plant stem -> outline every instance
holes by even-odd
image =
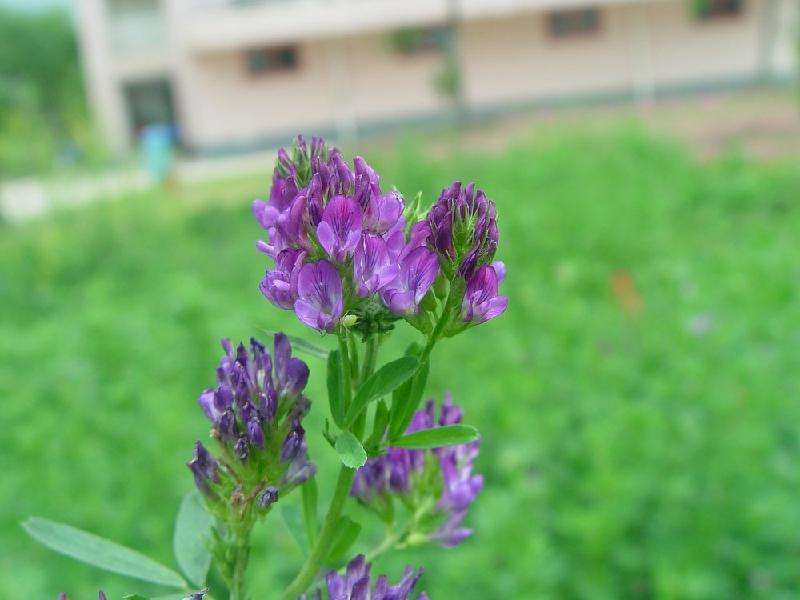
[[[314,546],[300,571],[292,582],[285,590],[282,596],[283,600],[294,600],[309,588],[327,557],[330,545],[336,531],[339,519],[346,500],[356,471],[342,465],[335,490],[324,521]]]
[[[428,360],[433,349],[449,319],[451,307],[451,303],[455,300],[455,295],[451,285],[451,287],[441,313],[441,314],[428,339],[428,341],[419,358],[419,362],[420,366]]]
[[[249,558],[250,547],[249,546],[249,538],[250,532],[237,537],[234,549],[235,556],[230,587],[229,600],[244,600],[247,598],[246,589],[246,574]]]
[[[363,367],[363,371],[361,377],[361,384],[373,373],[375,367],[378,347],[378,345],[374,336],[370,336],[366,342],[366,346]]]

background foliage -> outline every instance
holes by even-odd
[[[407,195],[421,188],[429,202],[452,177],[474,178],[496,199],[502,221],[500,254],[508,264],[510,308],[504,317],[438,347],[429,382],[438,397],[449,388],[485,437],[477,468],[487,476],[486,488],[468,519],[477,535],[458,549],[405,552],[376,565],[394,573],[405,563],[426,565],[423,587],[435,598],[651,598],[792,597],[800,586],[800,411],[799,407],[800,281],[800,174],[796,167],[755,164],[737,156],[698,165],[684,149],[629,128],[605,133],[570,135],[565,132],[494,155],[461,152],[440,161],[423,155],[421,139],[368,158]],[[59,589],[86,599],[101,585],[117,596],[138,586],[57,556],[27,539],[18,522],[29,514],[55,518],[120,541],[171,565],[171,525],[181,497],[193,484],[183,463],[207,427],[194,399],[212,380],[221,335],[244,339],[263,328],[310,335],[289,313],[279,313],[259,296],[256,286],[266,264],[252,246],[259,233],[249,214],[249,200],[266,192],[268,165],[262,176],[172,192],[127,197],[105,205],[53,215],[44,222],[0,229],[0,427],[3,433],[0,490],[0,589],[17,597],[52,598]],[[257,597],[269,597],[272,582],[290,579],[301,554],[275,510],[255,535],[254,588]],[[310,357],[311,432],[325,416],[323,363]],[[326,467],[337,461],[320,436],[310,436],[311,454]],[[327,498],[332,482],[324,479],[321,494]]]
[[[24,175],[50,170],[54,164],[90,163],[102,159],[104,152],[89,121],[79,63],[76,35],[68,11],[56,8],[31,12],[0,5],[0,176]]]

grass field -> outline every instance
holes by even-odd
[[[734,155],[701,165],[679,146],[626,127],[583,135],[559,131],[492,156],[463,151],[443,160],[427,160],[412,140],[368,158],[380,167],[385,182],[411,195],[420,188],[429,201],[453,178],[476,179],[497,202],[501,218],[500,256],[508,265],[509,310],[502,318],[438,346],[429,383],[435,397],[449,388],[484,435],[479,467],[487,486],[468,519],[477,534],[458,549],[403,552],[378,564],[378,569],[396,574],[404,563],[425,564],[424,586],[434,598],[790,598],[800,589],[800,172],[790,165],[760,165]],[[212,380],[220,336],[240,339],[275,327],[309,337],[292,315],[274,310],[255,289],[266,263],[252,246],[259,233],[249,214],[250,199],[266,192],[268,164],[262,177],[120,201],[52,216],[43,222],[0,228],[0,440],[0,598],[54,598],[61,589],[82,600],[102,586],[116,599],[124,592],[154,590],[56,556],[28,539],[17,523],[30,514],[59,519],[132,546],[170,564],[173,513],[192,481],[183,463],[207,427],[194,399]],[[301,558],[276,512],[259,528],[252,572],[255,598],[271,598]],[[322,365],[310,358],[314,424],[325,416]],[[311,452],[324,469],[336,460],[320,436],[311,436]],[[398,336],[391,344],[399,349],[410,338]],[[333,482],[323,479],[323,496]]]

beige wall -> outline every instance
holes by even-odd
[[[183,116],[184,135],[190,144],[198,146],[225,145],[293,131],[335,126],[346,128],[355,121],[392,118],[429,113],[440,108],[442,100],[434,89],[434,80],[441,68],[442,56],[435,52],[403,56],[392,51],[383,35],[369,35],[341,40],[329,40],[299,44],[299,66],[296,71],[258,75],[248,75],[242,51],[192,55],[182,74]]]
[[[656,85],[685,83],[753,75],[758,63],[758,16],[760,5],[756,0],[749,0],[745,14],[737,18],[701,23],[691,19],[688,2],[658,2],[643,6],[613,6],[602,9],[600,33],[583,37],[554,39],[547,34],[545,15],[539,14],[510,19],[466,23],[463,33],[463,62],[468,100],[477,106],[588,92],[597,93],[645,88]],[[649,32],[640,28],[649,23]]]

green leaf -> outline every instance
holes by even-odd
[[[346,516],[342,516],[337,523],[336,532],[332,540],[328,556],[329,562],[336,563],[346,556],[347,552],[356,540],[361,530],[361,525]]]
[[[429,429],[420,430],[406,435],[391,443],[392,446],[413,449],[421,449],[436,448],[467,443],[473,441],[478,438],[479,434],[477,430],[472,426],[460,424],[455,424]]]
[[[172,587],[183,587],[187,585],[179,574],[165,566],[133,550],[92,534],[64,524],[37,517],[32,517],[21,524],[30,536],[52,550],[75,559],[108,571],[150,582]]]
[[[214,520],[205,508],[198,490],[193,490],[184,496],[176,518],[173,541],[174,553],[179,566],[190,582],[199,586],[204,584],[211,561],[211,556],[208,545]]]
[[[360,468],[366,461],[367,457],[366,453],[359,440],[349,431],[345,431],[339,435],[336,441],[335,448],[338,453],[343,464],[350,468]]]
[[[330,412],[335,423],[341,427],[343,426],[344,409],[341,392],[341,358],[338,350],[332,350],[328,356],[327,369],[327,383]]]
[[[302,494],[303,518],[309,545],[313,545],[316,539],[318,528],[318,513],[317,509],[318,499],[318,490],[315,476],[301,486]]]
[[[360,387],[347,413],[345,425],[350,426],[370,402],[392,392],[400,386],[416,372],[419,363],[417,358],[413,356],[404,356],[383,366],[369,377]]]
[[[280,503],[281,509],[281,515],[286,527],[297,544],[304,556],[308,556],[308,544],[303,530],[302,517],[299,509],[294,504]]]
[[[425,360],[413,378],[405,382],[396,392],[393,396],[389,428],[389,439],[393,441],[401,437],[410,423],[423,395],[429,372],[429,362]]]
[[[372,432],[364,445],[368,451],[372,451],[379,447],[386,429],[389,419],[389,410],[387,407],[386,402],[382,401],[377,405],[375,413]]]
[[[122,596],[123,600],[149,600],[148,598],[139,594],[126,594]],[[176,597],[181,597],[182,599],[182,595],[178,596],[173,596]]]

